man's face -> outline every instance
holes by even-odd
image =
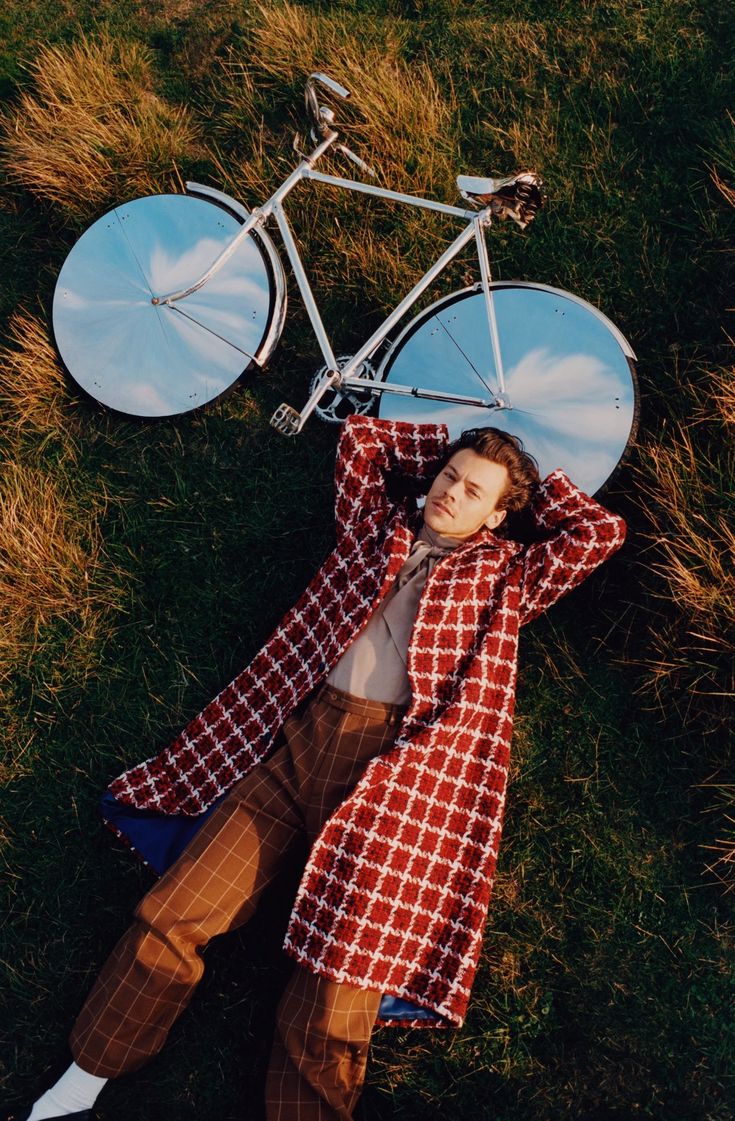
[[[497,509],[497,504],[510,480],[505,467],[479,455],[471,449],[462,449],[454,455],[436,477],[428,493],[424,510],[424,520],[430,529],[441,534],[461,538],[470,537],[483,527],[494,529],[503,521],[506,511]]]

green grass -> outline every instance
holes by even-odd
[[[84,34],[151,51],[141,82],[166,114],[186,104],[197,136],[176,155],[178,174],[225,184],[250,204],[284,174],[293,128],[303,129],[300,100],[303,71],[318,67],[356,78],[350,140],[396,186],[416,186],[452,202],[454,173],[491,174],[534,163],[548,182],[549,206],[526,235],[502,228],[492,242],[496,274],[566,287],[595,302],[621,326],[638,352],[643,411],[640,444],[667,444],[681,410],[681,371],[707,386],[706,371],[727,362],[722,322],[728,301],[732,212],[709,180],[712,162],[732,185],[733,22],[727,6],[690,3],[558,3],[338,0],[269,12],[230,1],[78,4],[7,0],[0,21],[0,87],[9,115],[34,88],[30,65],[44,44],[67,49]],[[41,617],[31,595],[17,600],[23,627],[0,667],[4,747],[0,850],[7,888],[0,921],[2,1084],[11,1100],[38,1092],[67,1061],[65,1035],[97,968],[121,932],[149,877],[98,825],[96,793],[124,767],[163,746],[250,658],[331,547],[333,431],[314,422],[300,440],[285,442],[266,423],[277,402],[301,402],[318,357],[295,299],[286,332],[270,370],[205,412],[173,422],[136,425],[96,409],[59,385],[38,335],[22,363],[5,355],[0,381],[0,435],[5,461],[50,480],[64,495],[65,535],[94,559],[94,596],[78,563],[64,609]],[[361,1114],[365,1121],[436,1119],[729,1121],[733,1116],[732,899],[704,869],[721,825],[705,782],[727,765],[728,743],[661,717],[641,689],[655,621],[646,537],[650,527],[635,498],[641,479],[628,467],[607,499],[630,519],[629,544],[608,566],[525,633],[510,798],[481,968],[465,1027],[452,1033],[378,1033]],[[286,975],[279,948],[290,896],[283,889],[245,931],[209,947],[206,979],[163,1054],[144,1070],[109,1087],[100,1101],[100,1118],[255,1118],[276,994]],[[382,203],[346,204],[309,195],[309,212],[290,205],[341,350],[349,350],[451,234],[439,220],[422,227]],[[69,190],[70,207],[8,176],[0,202],[0,244],[5,262],[0,312],[11,354],[23,352],[11,317],[22,305],[44,333],[56,273],[80,228],[145,178],[170,174],[151,133],[149,157],[126,163],[125,145],[106,153],[115,168],[107,195]],[[391,67],[407,117],[421,100],[426,67],[437,77],[435,113],[423,128],[379,115]],[[343,284],[331,279],[333,239]],[[281,20],[299,32],[278,37]]]

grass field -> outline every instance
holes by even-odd
[[[481,967],[469,1016],[457,1033],[386,1031],[376,1034],[362,1120],[573,1121],[728,1121],[735,1116],[731,751],[735,594],[732,553],[733,404],[730,323],[735,135],[733,120],[735,22],[727,5],[684,0],[584,2],[327,0],[298,5],[119,0],[6,0],[0,18],[0,94],[4,102],[0,212],[2,353],[0,359],[0,694],[3,706],[0,1078],[9,1103],[36,1094],[67,1063],[66,1034],[84,994],[150,878],[98,824],[96,794],[125,767],[161,747],[248,661],[331,547],[334,430],[316,422],[295,442],[276,436],[267,420],[280,400],[301,403],[319,358],[293,291],[286,333],[268,371],[206,411],[171,422],[140,424],[102,411],[76,395],[57,363],[49,333],[49,306],[58,269],[83,228],[116,201],[192,179],[221,184],[251,205],[290,167],[292,132],[304,130],[301,95],[306,72],[325,69],[354,90],[347,141],[381,169],[385,184],[455,202],[454,174],[502,174],[533,164],[547,180],[549,205],[526,234],[504,227],[493,233],[496,276],[542,280],[590,299],[621,326],[637,352],[643,413],[637,448],[604,500],[629,520],[629,541],[612,562],[525,632],[509,805]],[[281,890],[247,929],[208,948],[206,978],[163,1053],[142,1071],[110,1086],[98,1103],[101,1120],[261,1118],[259,1097],[276,995],[287,973],[279,948],[289,906]],[[439,219],[420,223],[385,204],[306,195],[291,210],[338,353],[348,353],[451,235]]]

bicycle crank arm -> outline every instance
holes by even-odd
[[[388,384],[364,378],[344,377],[336,370],[321,380],[300,414],[288,404],[282,403],[271,417],[270,424],[284,435],[295,435],[299,433],[327,390],[332,387],[339,389],[349,389],[377,396],[385,393],[473,406],[480,408],[512,408],[506,394],[488,398],[480,398],[438,390],[434,390],[397,384]]]
[[[300,413],[284,402],[277,408],[270,420],[271,426],[284,435],[290,436],[297,435],[302,429],[306,421],[316,408],[325,392],[331,387],[342,384],[340,372],[335,370],[323,377]],[[365,389],[365,382],[360,382],[360,387]],[[359,382],[361,379],[352,379]]]
[[[426,389],[404,385],[368,381],[359,378],[343,377],[338,386],[378,395],[386,393],[474,406],[482,408],[511,408],[509,402],[500,396],[489,398],[481,398],[451,393],[447,391]]]

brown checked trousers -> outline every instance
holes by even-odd
[[[233,788],[176,861],[137,906],[135,921],[108,958],[73,1028],[70,1043],[75,1061],[89,1073],[109,1078],[137,1069],[162,1048],[173,1022],[188,1003],[205,967],[199,951],[213,936],[242,926],[252,916],[262,891],[277,874],[287,856],[310,847],[326,820],[356,784],[369,760],[391,746],[404,708],[360,699],[322,685],[303,714],[287,720],[273,755]],[[297,966],[278,1007],[276,1030],[266,1082],[267,1121],[350,1121],[364,1078],[370,1036],[382,994],[331,982]]]

